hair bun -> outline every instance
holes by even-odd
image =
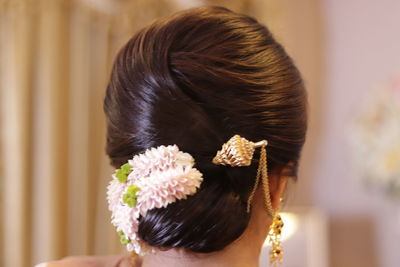
[[[247,227],[249,215],[246,211],[246,202],[256,179],[257,160],[246,166],[235,168],[213,164],[212,159],[225,141],[236,134],[253,141],[266,139],[269,143],[268,165],[270,169],[291,162],[297,162],[305,139],[306,121],[306,95],[300,74],[285,51],[273,38],[268,29],[252,18],[220,7],[202,7],[182,11],[171,16],[158,20],[136,33],[120,51],[115,61],[104,101],[104,108],[107,118],[107,152],[114,167],[118,168],[129,159],[151,147],[163,145],[177,144],[180,149],[192,155],[196,162],[194,167],[203,174],[203,182],[197,193],[184,200],[177,201],[166,207],[152,209],[139,218],[138,234],[141,239],[151,246],[162,248],[182,247],[197,252],[210,252],[222,249],[239,237]],[[239,161],[229,152],[231,148],[221,148],[227,156],[221,158],[221,163],[247,164],[253,150],[243,143],[244,161]]]

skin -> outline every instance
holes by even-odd
[[[157,250],[148,254],[141,259],[137,258],[134,267],[157,267],[161,266],[166,267],[259,267],[259,258],[263,244],[268,233],[269,227],[272,221],[265,208],[264,199],[264,193],[261,186],[259,186],[252,201],[252,212],[248,226],[242,236],[223,250],[218,252],[203,254],[196,254],[185,251],[182,249],[173,249],[166,251],[161,251]],[[114,266],[120,256],[107,256],[102,260],[97,257],[87,257],[85,262],[82,261],[83,257],[73,258],[69,258],[59,261],[48,263],[46,267],[68,267],[72,266],[79,267],[84,267],[88,266],[95,267],[100,267]],[[269,181],[271,202],[274,210],[279,210],[281,202],[280,200],[286,188],[288,177],[282,175],[285,168],[281,168],[269,173]],[[127,267],[132,266],[128,258],[124,258],[120,263],[119,267]]]

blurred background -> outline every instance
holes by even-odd
[[[10,267],[31,266],[36,263],[70,255],[119,253],[123,251],[110,221],[104,193],[112,171],[104,152],[105,124],[102,109],[102,101],[113,58],[121,45],[139,28],[157,18],[185,8],[207,4],[220,5],[254,16],[267,25],[293,58],[303,74],[309,94],[310,123],[298,183],[291,186],[285,211],[294,218],[291,236],[287,237],[284,267],[400,267],[400,112],[400,0],[228,0],[224,1],[192,0],[0,0],[0,210],[0,265]],[[262,260],[262,267],[268,264]]]

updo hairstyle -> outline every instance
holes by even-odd
[[[180,150],[191,154],[195,160],[195,167],[203,173],[204,180],[198,192],[184,200],[178,201],[163,208],[150,210],[145,217],[140,218],[138,236],[147,244],[161,249],[184,248],[190,251],[207,253],[221,250],[239,237],[248,225],[250,214],[246,212],[246,201],[255,182],[258,154],[254,155],[252,165],[248,167],[231,167],[212,164],[211,160],[224,143],[236,133],[253,142],[268,139],[268,165],[270,172],[289,163],[293,165],[291,176],[296,177],[297,165],[305,139],[306,127],[306,94],[300,73],[281,45],[277,43],[267,28],[252,17],[236,13],[221,7],[201,7],[183,11],[156,21],[137,32],[120,50],[115,60],[103,107],[107,118],[107,140],[106,151],[114,167],[118,168],[134,155],[154,146],[176,144]]]

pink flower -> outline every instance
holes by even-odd
[[[129,251],[134,251],[139,254],[141,253],[139,238],[137,237],[138,223],[138,219],[140,215],[145,216],[148,210],[164,207],[178,200],[185,199],[190,195],[195,194],[203,181],[202,173],[195,168],[193,168],[194,160],[190,154],[180,151],[176,145],[162,146],[148,149],[144,152],[135,156],[127,162],[132,166],[132,171],[128,176],[126,182],[119,182],[117,178],[113,174],[113,179],[108,186],[107,197],[109,208],[112,214],[111,221],[118,231],[122,231],[124,235],[129,241],[126,246]],[[137,202],[136,206],[130,207],[123,200],[123,196],[132,184],[141,189],[137,194]]]

